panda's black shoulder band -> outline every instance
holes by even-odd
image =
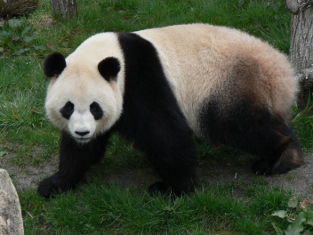
[[[60,75],[65,68],[66,67],[66,63],[65,58],[61,53],[55,52],[50,54],[45,58],[44,63],[44,74],[49,78],[51,78]]]

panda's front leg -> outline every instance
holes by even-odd
[[[74,139],[67,132],[63,132],[62,134],[60,150],[60,157],[59,168],[56,173],[40,182],[38,189],[38,193],[43,196],[47,198],[54,197],[56,193],[65,192],[74,189],[83,177],[90,166],[98,162],[104,154],[109,137],[109,133],[103,134],[105,135],[100,135],[90,141],[86,143],[79,143]]]
[[[163,169],[154,166],[163,181],[160,181],[150,185],[148,189],[150,193],[154,194],[159,192],[163,194],[173,194],[177,196],[180,196],[194,192],[195,188],[195,170],[193,165],[187,166],[182,166],[162,167]]]
[[[147,155],[150,161],[162,180],[153,184],[148,188],[151,193],[159,192],[167,194],[174,194],[178,196],[194,192],[195,188],[195,183],[194,181],[196,177],[195,169],[197,164],[195,146],[188,132],[182,132],[176,136],[168,137],[160,136],[154,140],[153,144],[147,153]]]

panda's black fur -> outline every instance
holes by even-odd
[[[115,102],[122,105],[118,114],[114,115],[112,123],[110,127],[90,137],[90,133],[83,128],[72,131],[67,130],[61,116],[69,122],[73,117],[76,103],[69,100],[62,103],[56,99],[48,91],[46,106],[47,110],[57,108],[49,113],[49,117],[62,129],[59,170],[53,175],[47,178],[40,183],[38,190],[41,195],[47,197],[52,197],[56,193],[74,189],[90,166],[98,162],[104,154],[111,132],[117,132],[128,140],[134,143],[135,147],[145,153],[162,180],[150,186],[150,191],[172,192],[178,195],[194,191],[195,168],[197,163],[195,145],[192,139],[192,129],[182,110],[180,101],[173,91],[173,84],[169,82],[164,64],[172,61],[164,62],[154,44],[139,33],[114,33],[123,55],[107,55],[98,61],[96,69],[106,83],[102,83],[108,93],[112,89],[114,94],[121,90],[123,102],[119,101],[118,94]],[[302,157],[298,140],[292,130],[286,112],[275,114],[268,109],[267,105],[256,102],[259,98],[254,97],[257,93],[248,91],[254,87],[244,89],[242,84],[230,78],[230,84],[221,84],[223,92],[228,89],[232,91],[230,95],[236,98],[234,105],[222,106],[227,101],[217,94],[218,88],[198,104],[199,108],[196,122],[199,127],[199,134],[213,141],[217,141],[246,151],[261,157],[253,166],[254,173],[265,174],[284,173],[301,165]],[[76,72],[80,75],[80,66],[69,59],[68,63],[60,53],[53,53],[45,59],[44,70],[46,76],[52,78],[51,87],[58,82],[60,75],[64,76],[65,70]],[[91,101],[86,105],[96,124],[110,114],[104,105],[106,101]],[[239,77],[243,77],[253,75],[243,69]],[[76,57],[84,54],[84,47],[82,43],[82,51],[78,51]],[[124,76],[123,85],[117,84],[122,78],[118,76]],[[99,75],[91,73],[94,77],[101,80]],[[53,99],[51,108],[47,103]],[[235,66],[234,75],[239,67]]]
[[[259,161],[255,162],[252,167],[253,172],[260,174],[266,174],[285,173],[298,166],[286,158],[286,162],[282,161],[277,167],[273,168],[273,167],[287,147],[292,142],[293,148],[297,149],[300,147],[298,140],[293,131],[281,120],[276,120],[270,112],[256,106],[249,100],[244,100],[238,101],[236,106],[232,107],[229,111],[227,116],[221,115],[218,98],[212,97],[203,108],[201,111],[200,120],[201,130],[203,131],[203,135],[209,139],[223,143],[262,157]],[[282,138],[283,136],[289,137],[291,138]]]

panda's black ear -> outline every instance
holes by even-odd
[[[111,79],[116,80],[118,72],[120,71],[120,64],[117,58],[111,57],[107,57],[107,58],[98,63],[98,69],[101,75],[102,75],[109,83]]]
[[[66,63],[65,58],[61,53],[55,52],[50,54],[45,58],[44,63],[44,73],[48,78],[52,78],[57,76],[60,75],[66,66]]]

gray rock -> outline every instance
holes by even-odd
[[[0,235],[23,235],[24,233],[23,222],[21,213],[21,209],[18,195],[9,175],[6,170],[0,168]]]

